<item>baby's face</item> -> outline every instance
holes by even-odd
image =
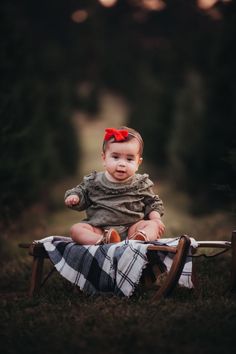
[[[125,142],[120,143],[116,142],[112,143],[108,143],[106,147],[106,151],[102,155],[103,161],[106,172],[106,175],[109,180],[115,182],[123,182],[135,174],[138,169],[140,164],[141,164],[142,160],[139,153],[140,147],[139,143],[137,139],[132,139],[132,140]]]

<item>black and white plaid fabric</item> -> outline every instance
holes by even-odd
[[[138,284],[143,270],[146,266],[148,261],[147,256],[147,250],[148,244],[136,241],[125,241],[114,244],[108,244],[100,246],[91,245],[91,246],[86,245],[84,246],[76,244],[71,238],[60,236],[49,236],[36,242],[43,243],[44,247],[57,270],[61,275],[72,283],[79,286],[81,290],[88,294],[111,293],[118,295],[124,295],[128,297],[132,295]],[[180,285],[192,288],[193,286],[191,280],[192,262],[190,257],[188,257],[186,263],[179,281]],[[159,252],[160,258],[164,263],[168,270],[171,266],[173,255],[165,252]],[[162,239],[157,243],[175,245],[178,243],[178,239]]]

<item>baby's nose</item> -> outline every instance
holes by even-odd
[[[119,166],[125,166],[125,161],[123,160],[119,160]]]

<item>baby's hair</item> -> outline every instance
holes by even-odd
[[[128,134],[126,138],[123,138],[125,139],[121,141],[117,141],[113,136],[108,140],[104,140],[103,142],[103,146],[102,149],[104,153],[106,149],[108,143],[119,142],[121,142],[120,143],[129,141],[133,139],[137,139],[139,143],[140,148],[139,151],[140,156],[142,156],[144,145],[143,139],[142,138],[140,134],[135,129],[124,126],[117,128],[118,132],[120,130],[124,130],[128,131]]]

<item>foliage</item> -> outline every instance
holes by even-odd
[[[2,56],[0,65],[1,69],[1,138],[0,142],[1,160],[0,170],[2,190],[0,200],[1,219],[3,223],[20,214],[25,205],[29,206],[29,204],[47,194],[48,188],[57,180],[68,174],[74,173],[77,163],[77,143],[70,119],[71,110],[70,105],[70,88],[66,74],[61,69],[64,64],[61,58],[63,54],[62,48],[53,37],[44,42],[44,47],[40,48],[36,32],[27,13],[27,8],[23,6],[16,6],[12,1],[2,5],[5,20],[2,25],[4,35]],[[58,56],[60,65],[53,62]]]
[[[168,9],[162,14],[156,14],[155,21],[165,19],[165,26],[171,30],[163,33],[163,27],[153,36],[159,43],[157,47],[145,51],[147,58],[153,55],[145,78],[149,78],[149,85],[145,84],[147,80],[143,80],[142,74],[138,73],[139,78],[135,109],[131,117],[131,124],[137,126],[143,133],[146,144],[147,157],[160,167],[164,166],[170,178],[177,187],[188,192],[194,199],[193,211],[205,211],[207,207],[221,206],[225,204],[235,208],[235,128],[234,118],[236,109],[235,102],[235,61],[236,57],[235,42],[236,31],[235,20],[235,4],[231,3],[227,7],[213,9],[219,16],[214,19],[213,12],[201,13],[197,7],[187,7],[180,1],[177,6],[168,4]],[[173,23],[172,10],[175,10],[175,18],[179,20]],[[184,34],[182,26],[186,26]],[[163,56],[167,61],[162,61]]]

